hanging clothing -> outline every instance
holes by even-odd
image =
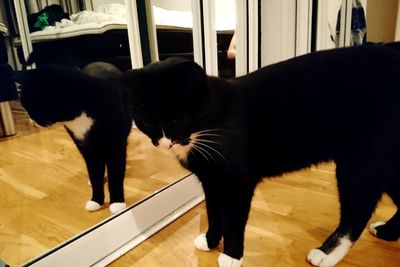
[[[364,9],[360,0],[353,0],[352,4],[351,23],[351,32],[350,37],[351,35],[350,44],[351,46],[355,46],[365,44],[367,41],[367,28],[365,14]],[[341,21],[341,7],[338,12],[336,28],[336,38],[334,38],[335,46],[338,47],[339,45],[339,40]]]

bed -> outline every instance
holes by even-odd
[[[103,61],[112,63],[124,71],[130,68],[129,43],[127,34],[126,9],[124,5],[115,3],[101,6],[94,11],[85,10],[71,15],[69,20],[63,19],[54,26],[50,26],[30,34],[34,53],[34,59],[39,65],[44,62],[62,63],[80,67],[94,61]],[[160,60],[174,56],[193,58],[192,29],[192,13],[184,11],[173,11],[153,6],[153,8]],[[224,20],[216,21],[219,63],[222,76],[230,76],[234,74],[234,62],[226,59],[226,52],[234,32],[235,23],[234,18],[229,21]],[[21,48],[16,40],[18,54],[21,64],[26,64],[23,58]]]

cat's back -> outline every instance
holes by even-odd
[[[280,90],[287,88],[293,88],[298,91],[302,85],[324,85],[327,87],[339,86],[344,87],[359,82],[378,79],[383,77],[387,77],[394,73],[400,66],[400,49],[391,46],[375,45],[365,45],[356,47],[335,49],[316,52],[294,58],[264,67],[252,73],[237,79],[237,83],[246,88],[262,88],[266,86],[272,90],[276,88]]]
[[[341,148],[345,150],[348,144],[354,144],[361,140],[369,139],[383,125],[398,124],[396,121],[400,114],[400,76],[396,74],[400,66],[400,54],[397,50],[381,46],[369,46],[349,48],[318,52],[295,58],[263,68],[255,72],[235,80],[246,106],[246,120],[252,154],[265,157],[264,151],[268,151],[272,156],[268,159],[276,168],[276,173],[290,165],[295,169],[312,163],[331,159]]]
[[[311,105],[316,102],[325,102],[329,105],[345,104],[356,106],[360,102],[369,103],[381,100],[386,101],[393,99],[400,99],[400,77],[397,73],[400,68],[400,50],[380,45],[367,45],[358,47],[337,49],[317,52],[298,57],[262,68],[245,76],[238,78],[235,82],[240,89],[242,95],[251,106],[284,104],[297,106],[300,102],[304,105]]]

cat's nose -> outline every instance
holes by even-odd
[[[171,140],[165,137],[163,137],[159,139],[158,142],[160,147],[168,148],[168,149],[172,147],[173,144]]]

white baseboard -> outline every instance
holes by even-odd
[[[103,221],[77,236],[63,243],[44,254],[24,264],[23,266],[49,266],[68,267],[72,266],[76,267],[81,266],[105,266],[142,242],[199,203],[204,200],[204,196],[201,184],[198,179],[193,173],[173,183],[158,191],[122,212],[111,217]]]

